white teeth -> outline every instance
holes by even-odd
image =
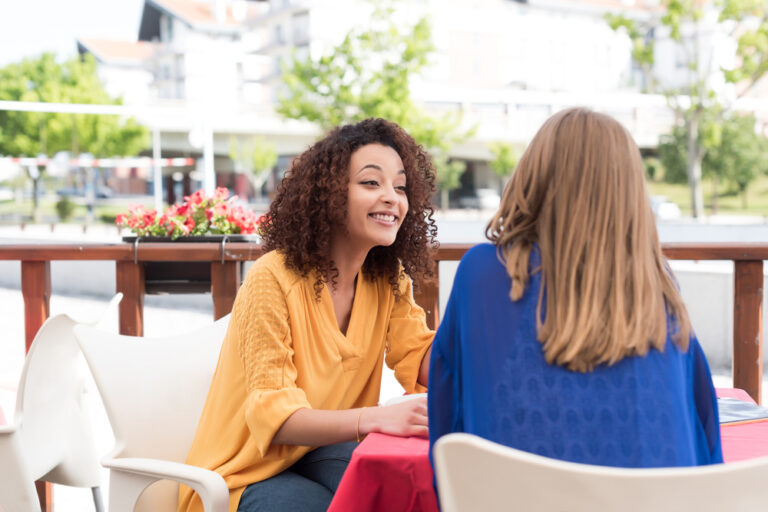
[[[391,215],[383,214],[371,214],[371,215],[374,219],[386,222],[394,222],[395,220],[395,216]]]

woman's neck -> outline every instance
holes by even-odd
[[[355,280],[364,262],[367,255],[367,251],[353,250],[346,244],[334,243],[331,248],[331,258],[338,273],[336,280],[336,287],[342,289],[349,289],[354,287]]]

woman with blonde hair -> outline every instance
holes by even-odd
[[[515,448],[563,460],[611,466],[634,467],[688,466],[722,462],[717,405],[707,362],[693,331],[677,285],[662,255],[644,181],[640,152],[628,132],[611,117],[580,108],[561,111],[546,121],[524,153],[504,193],[501,206],[485,230],[491,244],[480,244],[466,254],[459,266],[445,314],[434,341],[429,376],[429,427],[431,444],[448,432],[468,432]]]

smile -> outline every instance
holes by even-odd
[[[393,224],[396,222],[397,218],[395,215],[389,214],[373,213],[368,216],[379,222],[387,224]]]

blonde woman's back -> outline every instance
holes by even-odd
[[[576,372],[547,362],[537,335],[536,313],[542,274],[534,271],[542,262],[538,246],[534,244],[530,255],[528,284],[518,300],[509,300],[511,281],[494,245],[482,244],[469,251],[461,261],[443,320],[434,341],[429,381],[429,413],[430,443],[434,443],[441,435],[456,431],[472,433],[508,446],[559,459],[601,465],[634,467],[688,466],[722,462],[716,400],[707,363],[695,336],[686,352],[673,344],[668,333],[663,353],[653,348],[644,356],[628,356],[612,366],[600,365],[589,372]]]

